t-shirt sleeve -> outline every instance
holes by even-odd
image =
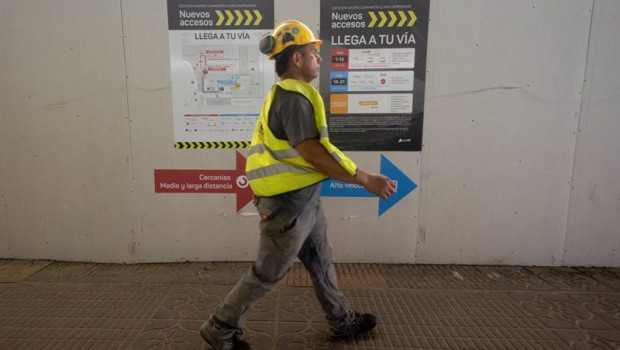
[[[279,120],[281,124],[283,132],[293,147],[307,139],[319,138],[319,132],[316,125],[312,106],[306,97],[296,93],[291,93],[288,97],[280,106],[277,112]]]

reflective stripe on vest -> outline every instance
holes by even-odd
[[[295,190],[314,184],[328,177],[317,171],[313,166],[300,156],[296,149],[292,147],[288,141],[276,138],[268,126],[268,118],[269,112],[277,86],[289,91],[300,93],[309,100],[313,108],[317,129],[320,133],[320,142],[334,159],[351,175],[355,175],[358,167],[336,147],[329,141],[326,118],[323,101],[319,93],[312,85],[298,80],[286,79],[275,84],[266,97],[252,137],[252,142],[246,164],[246,173],[253,191],[257,196],[271,196]]]

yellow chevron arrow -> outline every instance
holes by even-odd
[[[369,27],[373,27],[375,24],[377,20],[377,18],[373,11],[372,11],[368,12],[368,13],[372,20],[371,21],[369,24]]]
[[[401,19],[397,26],[400,27],[402,27],[407,19],[407,17],[404,11],[398,11],[399,15],[400,15]]]
[[[396,22],[397,18],[394,13],[393,11],[390,11],[388,12],[391,18],[391,20],[388,25],[388,27],[393,27],[394,23]]]
[[[217,20],[216,26],[220,26],[223,21],[225,17],[221,11],[220,10],[216,10],[216,14],[218,15],[218,22]]]
[[[383,27],[386,21],[387,21],[387,17],[385,15],[383,11],[379,11],[379,14],[381,18],[381,22],[379,23],[378,27]]]
[[[248,26],[251,22],[253,18],[253,17],[250,11],[248,10],[244,10],[244,12],[247,18],[246,22],[243,24],[246,26]]]
[[[236,14],[238,18],[236,22],[235,21],[235,26],[236,26],[240,25],[243,19],[243,15],[242,15],[241,11],[237,10],[235,10],[235,14]]]
[[[226,23],[227,26],[230,26],[232,23],[234,19],[234,16],[230,10],[225,10],[225,14],[226,13],[228,17],[228,21]]]
[[[259,25],[259,24],[262,20],[263,17],[262,16],[258,10],[257,9],[253,9],[254,13],[257,18],[254,24],[255,26]]]
[[[416,22],[417,18],[417,17],[413,11],[411,10],[408,11],[408,12],[411,18],[410,22],[408,22],[407,26],[411,27]]]

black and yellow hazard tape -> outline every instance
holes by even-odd
[[[417,17],[413,11],[409,10],[410,11],[377,11],[378,18],[374,11],[369,11],[368,13],[371,19],[371,21],[368,25],[369,28],[376,27],[412,27],[416,21]]]
[[[233,142],[175,142],[174,149],[217,149],[240,148],[249,148],[251,142],[247,141],[237,141]]]
[[[242,25],[247,26],[258,26],[261,22],[263,18],[260,12],[255,8],[252,13],[250,10],[217,10],[215,11],[218,17],[218,19],[215,25],[218,26],[238,26]]]

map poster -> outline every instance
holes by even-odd
[[[320,0],[320,33],[322,41],[321,54],[323,61],[320,78],[320,90],[326,105],[329,133],[331,141],[341,149],[351,151],[421,151],[423,123],[427,44],[430,0]]]
[[[224,1],[192,0],[168,0],[168,16],[171,68],[172,103],[175,148],[243,148],[249,146],[253,131],[264,97],[275,81],[274,65],[257,48],[261,37],[273,28],[274,18],[273,0],[228,0]]]

